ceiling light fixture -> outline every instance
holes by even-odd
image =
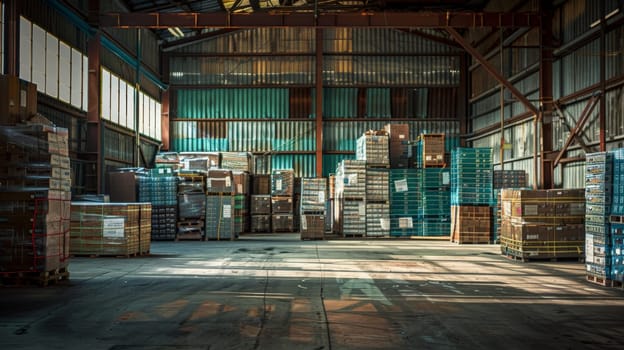
[[[182,32],[180,28],[176,27],[168,27],[167,30],[174,36],[178,38],[180,38],[184,37],[184,33]]]

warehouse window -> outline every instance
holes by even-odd
[[[117,125],[133,130],[135,130],[135,118],[136,114],[135,107],[135,89],[130,84],[103,67],[101,71],[101,118]],[[161,104],[151,97],[140,91],[138,95],[139,119],[139,132],[143,135],[159,140],[161,137]]]
[[[87,111],[88,99],[88,58],[79,51],[62,41],[55,36],[47,32],[42,28],[32,23],[24,17],[20,17],[19,60],[19,78],[37,84],[37,90],[40,92],[60,100],[84,111]]]

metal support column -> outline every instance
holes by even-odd
[[[469,122],[468,116],[469,112],[468,105],[469,82],[469,58],[467,54],[462,54],[460,57],[460,83],[458,91],[458,106],[457,111],[460,124],[460,135],[462,136],[467,135],[470,129],[468,124]],[[460,137],[460,146],[465,147],[465,137]]]
[[[100,57],[101,47],[100,34],[96,33],[88,40],[88,97],[87,120],[87,143],[86,148],[91,161],[95,160],[94,167],[90,172],[95,178],[95,188],[98,194],[104,193],[104,185],[105,171],[104,161],[105,157],[102,145],[102,140],[103,127],[100,117]]]
[[[141,109],[139,104],[143,103],[139,100],[140,92],[140,77],[141,77],[140,73],[141,63],[140,65],[141,55],[141,30],[140,27],[137,31],[137,41],[136,45],[137,55],[135,70],[135,94],[134,98],[135,102],[135,126],[134,130],[135,142],[134,162],[136,167],[140,167],[141,151],[140,126],[141,118],[140,113]]]
[[[315,103],[316,107],[315,121],[316,129],[316,177],[323,177],[323,29],[318,29],[316,29],[316,51],[315,82],[316,99]]]
[[[6,30],[5,43],[5,50],[6,54],[5,69],[6,74],[15,76],[19,76],[19,32],[19,18],[21,3],[23,2],[15,1],[5,1],[5,26]]]
[[[553,63],[554,59],[553,50],[553,44],[552,21],[553,14],[552,5],[548,2],[540,2],[541,10],[540,12],[544,14],[540,28],[540,59],[539,82],[539,99],[541,103],[540,110],[539,122],[541,145],[540,156],[541,164],[540,169],[541,177],[540,188],[549,189],[554,188],[554,169],[553,162],[549,155],[553,154],[554,148],[553,141],[552,116],[554,111],[553,98]],[[535,152],[539,151],[536,148]]]
[[[600,18],[602,19],[600,23],[600,87],[601,97],[600,95],[599,118],[599,137],[600,151],[602,152],[606,151],[606,137],[605,133],[606,127],[606,51],[607,53],[606,44],[606,37],[607,23],[606,16],[605,1],[599,1],[600,5]]]
[[[161,132],[161,140],[162,144],[161,149],[169,151],[170,147],[170,112],[169,114],[170,106],[170,90],[162,91],[161,100],[161,126],[160,124]]]

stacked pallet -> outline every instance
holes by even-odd
[[[417,168],[440,167],[446,167],[445,152],[445,134],[421,134],[416,141],[416,160]]]
[[[390,168],[406,168],[409,166],[410,152],[409,124],[387,124],[384,128],[389,136],[389,147]]]
[[[327,232],[334,233],[334,224],[335,218],[334,220],[335,202],[335,184],[336,178],[334,174],[330,174],[328,180],[328,199],[326,203],[326,211],[327,217],[325,230]]]
[[[204,240],[204,222],[206,213],[205,186],[206,186],[205,175],[201,173],[179,173],[180,179],[178,183],[178,216],[176,240]]]
[[[326,200],[327,178],[302,178],[300,191],[301,195],[300,206],[300,216],[301,214],[300,225],[301,239],[323,239],[325,230],[326,208]]]
[[[216,152],[181,152],[179,155],[179,160],[181,167],[185,171],[190,171],[207,172],[209,169],[218,168],[220,167],[221,161],[220,153]]]
[[[490,243],[490,222],[491,218],[490,207],[492,195],[492,152],[490,148],[457,148],[452,151],[451,172],[451,241],[458,243]],[[479,207],[466,210],[462,207]],[[477,223],[477,221],[488,221]]]
[[[253,171],[251,154],[247,152],[221,152],[221,168],[225,169],[229,169],[235,171],[239,171],[249,173]]]
[[[389,170],[369,167],[366,170],[366,235],[369,237],[376,237],[387,236],[390,231],[390,205],[389,182]]]
[[[450,231],[451,214],[450,209],[450,170],[442,168],[424,168],[420,170],[418,191],[421,195],[418,212],[418,235],[421,236],[431,237],[448,236]]]
[[[250,231],[251,226],[249,218],[250,216],[250,188],[251,190],[250,181],[250,175],[248,172],[235,170],[232,172],[233,182],[233,190],[232,194],[233,198],[233,226],[234,238],[237,238],[241,233]]]
[[[282,169],[280,170],[274,169],[271,174],[271,190],[272,228],[274,232],[294,232],[294,205],[293,201],[294,189],[294,171],[291,169]]]
[[[418,236],[418,213],[421,196],[419,191],[420,173],[419,169],[390,169],[390,176],[390,236],[395,237]]]
[[[138,177],[139,185],[139,202],[148,202],[152,204],[151,233],[151,240],[174,240],[176,236],[177,210],[177,186],[178,178],[174,174],[171,168],[161,168],[152,169],[144,176]]]
[[[491,241],[495,243],[499,243],[501,219],[501,202],[500,193],[503,188],[512,189],[525,189],[527,186],[527,176],[525,170],[494,170],[493,175],[493,180],[492,211],[492,232]]]
[[[71,202],[71,227],[70,252],[74,255],[119,256],[134,256],[149,252],[149,239],[151,235],[147,217],[151,222],[151,203],[106,203],[84,202]]]
[[[367,166],[389,167],[390,163],[389,156],[389,138],[386,131],[368,131],[356,140],[356,159],[365,161]]]
[[[251,203],[250,207],[251,219],[251,226],[250,231],[254,233],[267,233],[272,231],[271,226],[271,179],[270,175],[256,175],[258,174],[252,176]]]
[[[365,204],[366,192],[366,161],[362,160],[344,160],[339,163],[336,173],[336,188],[335,186],[337,206],[336,211],[337,215],[336,220],[339,232],[346,237],[353,237],[357,236],[362,237],[366,234],[366,208]]]
[[[71,190],[70,163],[68,155],[68,134],[67,129],[38,125],[4,126],[0,129],[0,157],[4,160],[0,167],[0,272],[8,274],[17,273],[21,276],[34,277],[45,286],[49,279],[66,278],[69,259],[70,206]]]
[[[234,238],[233,211],[233,197],[232,195],[234,187],[233,174],[231,170],[227,169],[210,169],[206,175],[205,213],[206,227],[204,239],[215,240],[230,240]]]
[[[502,207],[502,217],[500,243],[502,253],[507,256],[524,260],[530,259],[583,258],[585,245],[585,195],[583,189],[554,190],[521,190],[503,189],[501,193]]]
[[[587,278],[591,280],[607,281],[612,279],[612,255],[611,228],[609,222],[609,216],[612,211],[611,205],[613,190],[613,155],[606,152],[586,154],[585,173],[585,246]]]

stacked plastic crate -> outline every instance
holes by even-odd
[[[138,177],[139,185],[139,202],[148,202],[152,204],[151,235],[151,240],[174,240],[176,236],[177,208],[177,185],[178,179],[173,172],[172,168],[159,167],[161,168],[150,169],[148,173],[143,176]]]
[[[196,173],[189,172],[185,173],[179,173],[178,192],[178,219],[176,240],[204,240],[204,221],[206,212],[205,207],[206,202],[205,195],[205,175],[201,173]]]
[[[420,169],[391,169],[390,172],[390,223],[390,237],[418,236],[418,211],[420,206],[421,196],[419,189],[420,187]]]
[[[294,171],[291,169],[273,169],[271,175],[271,198],[272,220],[272,228],[274,232],[294,232],[294,205],[293,201],[294,191]]]
[[[587,278],[592,281],[605,282],[612,278],[611,243],[611,228],[609,224],[609,216],[612,210],[611,205],[613,190],[613,155],[606,152],[586,154],[585,173],[585,199],[586,203],[585,220],[585,246]],[[617,231],[617,223],[613,226]]]
[[[364,237],[366,232],[366,161],[362,160],[342,160],[337,167],[336,176],[336,199],[338,207],[336,212],[338,213],[337,222],[341,234],[346,237]]]
[[[368,131],[357,140],[356,159],[365,161],[366,165],[365,196],[366,218],[366,236],[373,237],[387,236],[390,230],[389,219],[390,208],[389,201],[389,177],[388,168],[390,167],[389,148],[389,137],[387,131],[381,130],[379,131]]]
[[[418,210],[418,236],[448,236],[450,231],[450,170],[445,168],[425,168],[420,170],[419,185],[418,191],[421,195],[421,201]]]
[[[326,213],[326,204],[327,178],[302,178],[300,191],[301,195],[300,206],[300,225],[301,239],[324,239]]]
[[[613,198],[612,211],[610,216],[611,234],[610,240],[611,246],[611,274],[610,283],[614,286],[621,286],[624,281],[624,149],[618,149],[613,151]]]
[[[3,161],[0,165],[0,268],[4,278],[33,279],[38,283],[45,285],[52,280],[63,279],[69,276],[67,269],[69,261],[71,179],[70,160],[68,156],[68,133],[67,129],[38,125],[0,127],[0,156]]]
[[[206,223],[205,239],[209,240],[231,240],[235,238],[234,227],[234,199],[233,197],[234,183],[232,171],[227,169],[212,169],[208,171],[206,179],[206,194],[205,199],[206,207],[205,211]]]
[[[490,223],[491,219],[490,208],[493,184],[492,175],[492,150],[488,148],[457,148],[452,151],[451,160],[451,241],[458,243],[490,243]]]

